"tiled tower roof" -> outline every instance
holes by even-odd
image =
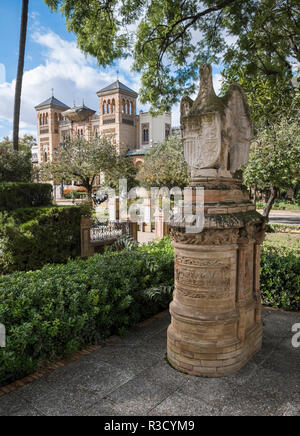
[[[69,107],[57,99],[53,96],[36,106],[35,105],[35,109],[38,109],[42,107],[51,105],[56,106],[63,107],[61,108],[69,109]]]
[[[128,87],[118,80],[114,82],[106,87],[101,89],[97,94],[104,92],[111,91],[118,89],[126,91],[137,95],[137,93],[133,90]]]

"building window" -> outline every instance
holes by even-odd
[[[46,115],[46,125],[48,125],[48,112]]]
[[[107,113],[110,113],[111,111],[111,105],[110,100],[108,100],[107,107]]]
[[[103,114],[106,114],[107,112],[107,108],[106,101],[104,101],[103,106]]]
[[[126,110],[125,105],[126,107],[125,101],[123,98],[122,103],[122,113],[124,114]]]
[[[143,124],[142,127],[142,143],[145,144],[149,143],[149,124],[147,123],[148,124]]]
[[[112,99],[112,113],[116,112],[115,111],[115,101],[116,100]]]
[[[48,157],[47,152],[48,151],[44,150],[44,162],[47,162],[48,161]]]

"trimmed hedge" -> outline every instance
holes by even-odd
[[[170,297],[161,299],[152,299],[148,289],[165,287],[169,289],[173,281],[173,250],[168,240],[163,240],[158,243],[134,250],[115,253],[108,252],[103,255],[96,255],[86,261],[80,260],[70,261],[65,265],[47,265],[42,270],[33,272],[19,272],[0,278],[0,322],[6,326],[6,348],[0,348],[0,385],[22,377],[36,370],[41,364],[73,353],[88,344],[93,344],[112,334],[123,334],[129,327],[167,307]]]
[[[262,247],[261,260],[261,267],[260,286],[263,304],[285,310],[296,311],[300,311],[300,263],[299,250],[278,245],[274,245],[270,242],[264,242]]]
[[[13,210],[18,208],[31,207],[37,207],[50,205],[52,202],[52,184],[30,183],[4,182],[0,183],[0,210]]]
[[[174,253],[169,237],[160,241],[144,246],[117,252],[107,252],[103,255],[96,255],[86,261],[78,260],[69,261],[66,265],[47,265],[39,271],[29,272],[20,272],[0,277],[0,323],[5,325],[7,332],[7,341],[6,348],[0,349],[0,385],[7,383],[31,373],[46,362],[70,355],[86,345],[97,343],[102,339],[112,334],[124,334],[131,326],[167,307],[170,300],[174,277]],[[300,267],[299,258],[292,251],[282,247],[273,247],[268,243],[264,243],[261,258],[261,286],[263,303],[289,310],[300,310]]]
[[[26,271],[39,269],[48,263],[66,263],[69,258],[74,258],[80,255],[80,227],[81,217],[83,213],[81,208],[77,206],[67,207],[51,207],[17,209],[10,212],[0,212],[0,274],[7,274],[19,270]]]

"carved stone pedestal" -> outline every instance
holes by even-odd
[[[171,233],[175,250],[175,285],[174,298],[170,306],[172,320],[168,330],[168,359],[175,368],[193,375],[215,377],[229,374],[241,368],[260,349],[262,336],[261,307],[259,285],[260,263],[260,245],[264,232],[263,218],[254,210],[254,206],[249,201],[234,205],[232,198],[234,191],[236,196],[244,197],[248,195],[232,187],[226,190],[216,190],[206,189],[205,194],[205,228],[201,233],[188,234],[179,226],[173,226]],[[218,197],[218,202],[213,204],[206,201]],[[220,202],[222,198],[222,214],[218,213],[221,209]]]
[[[191,174],[191,187],[204,187],[204,229],[198,233],[191,233],[187,224],[191,222],[191,217],[174,220],[171,224],[171,233],[175,250],[175,285],[174,298],[170,306],[171,322],[168,331],[168,360],[175,368],[193,375],[212,377],[224,376],[240,369],[261,347],[262,336],[261,303],[259,286],[260,264],[260,245],[264,236],[264,218],[256,212],[247,192],[241,188],[240,171],[248,160],[250,143],[252,136],[252,124],[246,96],[239,85],[232,85],[225,96],[220,98],[215,95],[212,84],[212,73],[210,65],[203,65],[200,70],[200,90],[195,102],[188,97],[183,97],[181,103],[181,126],[185,155]],[[196,205],[196,196],[186,202]]]

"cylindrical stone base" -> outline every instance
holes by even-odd
[[[262,334],[261,309],[259,290],[259,246],[253,240],[240,242],[239,237],[239,229],[225,229],[221,230],[205,230],[200,237],[192,234],[186,235],[173,233],[175,252],[175,285],[174,298],[170,306],[171,324],[168,329],[168,361],[177,369],[193,375],[209,377],[217,377],[227,375],[240,369],[261,348]]]

